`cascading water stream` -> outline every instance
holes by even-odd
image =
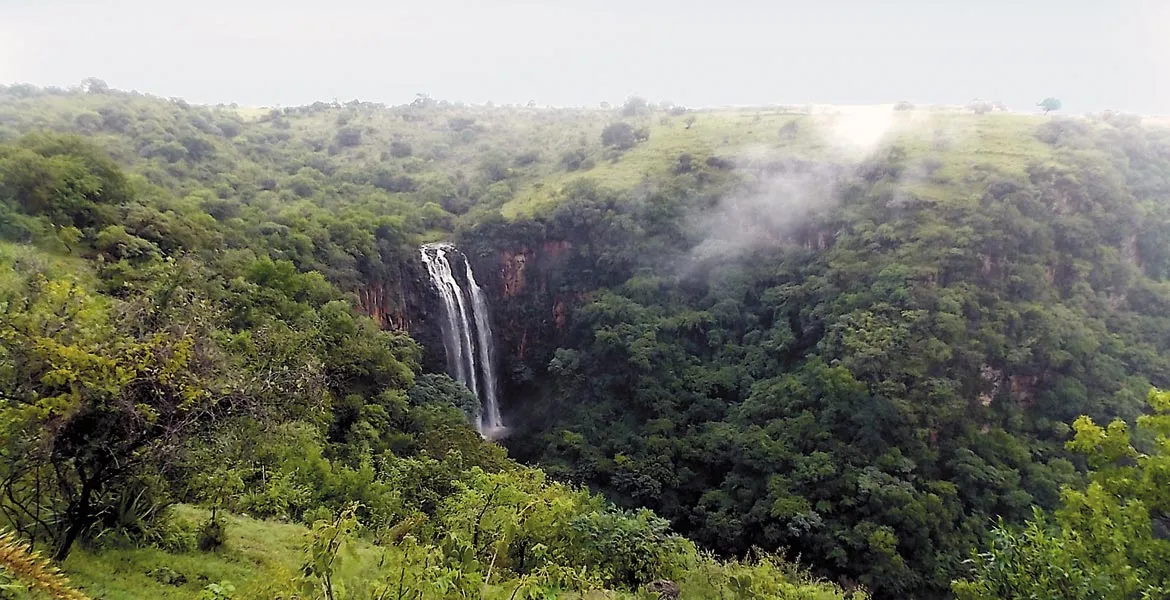
[[[446,320],[443,328],[443,341],[447,356],[448,367],[454,377],[474,392],[478,398],[475,376],[473,351],[465,305],[460,287],[455,278],[446,255],[448,246],[424,246],[421,251],[421,258],[443,303]]]
[[[483,380],[483,390],[480,432],[489,437],[494,437],[502,433],[504,428],[498,404],[493,355],[494,342],[489,321],[489,311],[486,299],[475,279],[469,262],[465,261],[466,277],[471,298],[476,329],[478,345],[481,352],[480,370]]]
[[[450,244],[426,244],[420,250],[421,260],[426,267],[432,284],[436,289],[442,302],[445,319],[443,325],[443,342],[446,353],[449,372],[459,381],[469,388],[479,401],[481,408],[477,428],[483,437],[492,438],[499,437],[505,431],[499,410],[493,352],[493,340],[486,297],[476,281],[469,262]],[[467,292],[455,276],[450,262],[454,259],[463,259]]]

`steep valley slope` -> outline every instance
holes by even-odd
[[[1129,115],[1045,116],[932,107],[773,107],[693,110],[634,99],[612,110],[461,106],[424,97],[397,108],[359,102],[276,109],[199,106],[132,93],[80,93],[15,86],[0,90],[0,142],[15,144],[38,131],[76,134],[106,151],[126,172],[141,204],[164,216],[129,209],[110,230],[78,231],[102,255],[101,285],[115,294],[143,279],[129,264],[201,247],[222,273],[267,259],[272,267],[252,280],[281,282],[299,302],[318,294],[314,272],[385,331],[406,333],[421,344],[417,360],[428,373],[445,370],[435,294],[418,259],[418,245],[441,240],[454,243],[472,265],[493,310],[506,447],[513,458],[542,468],[554,480],[584,485],[625,509],[650,508],[696,544],[726,558],[778,551],[845,588],[863,586],[878,598],[943,597],[997,517],[1014,524],[1059,504],[1061,487],[1082,485],[1085,465],[1063,446],[1076,416],[1134,419],[1144,411],[1147,390],[1170,384],[1170,130]],[[337,390],[328,440],[356,440],[373,388]],[[21,226],[9,211],[5,237],[71,255],[69,234]],[[357,359],[336,377],[364,381]]]

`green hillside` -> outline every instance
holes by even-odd
[[[1125,530],[1133,545],[1044,546],[996,559],[1023,572],[1064,559],[1084,576],[1081,589],[1153,594],[1166,586],[1156,487],[1122,459],[1156,457],[1165,434],[1147,418],[1133,442],[1110,428],[1110,446],[1078,417],[1133,422],[1150,412],[1148,390],[1170,386],[1170,128],[1119,113],[1065,117],[921,106],[690,109],[633,98],[620,107],[564,109],[456,105],[421,96],[411,105],[330,104],[274,109],[211,107],[122,92],[87,93],[13,86],[0,89],[0,388],[3,401],[0,514],[6,526],[61,560],[78,585],[100,598],[165,597],[230,579],[238,597],[321,597],[329,561],[301,546],[332,524],[350,524],[357,555],[339,563],[336,597],[372,598],[401,581],[402,598],[648,596],[669,580],[688,598],[794,598],[823,597],[948,598],[954,590],[967,599],[1019,593],[1025,576],[992,581],[985,552],[1028,532],[1054,539],[1103,539]],[[507,438],[488,443],[467,424],[480,407],[471,391],[444,374],[436,301],[417,259],[420,243],[449,240],[460,248],[491,301]],[[163,562],[188,583],[128,597]],[[1114,506],[1094,493],[1093,482],[1135,502]]]
[[[305,527],[297,524],[259,521],[237,516],[225,517],[228,535],[223,548],[214,552],[184,552],[152,547],[137,548],[114,545],[95,549],[83,548],[74,552],[63,566],[75,586],[94,597],[115,600],[135,600],[143,598],[174,599],[196,598],[210,586],[232,586],[241,597],[276,597],[280,586],[295,579],[305,559],[303,548],[310,536]],[[339,564],[339,580],[355,586],[364,580],[376,580],[381,573],[382,555],[366,541],[354,540],[354,554]],[[186,507],[176,507],[174,519],[178,527],[194,528],[209,517],[206,513]]]
[[[254,520],[246,517],[233,516],[225,518],[228,534],[224,547],[213,552],[179,551],[151,547],[139,548],[108,547],[78,549],[63,565],[73,585],[92,597],[114,600],[217,598],[273,598],[314,597],[315,585],[303,583],[300,573],[306,559],[305,545],[313,536],[303,525]],[[353,538],[338,557],[334,576],[335,594],[347,598],[366,598],[397,597],[400,582],[408,597],[465,597],[508,598],[549,593],[550,586],[535,575],[523,578],[498,577],[486,585],[470,586],[465,582],[448,583],[446,593],[440,577],[451,570],[427,570],[402,546],[376,545],[360,537]],[[755,576],[757,591],[771,590],[772,597],[828,600],[841,597],[831,586],[815,583],[801,575],[779,571],[762,562],[750,567],[715,568],[710,563],[680,576],[679,585],[683,595],[695,597],[717,597],[722,579],[724,594],[734,594],[734,587],[726,582],[728,576]],[[193,527],[207,518],[207,513],[186,507],[176,507],[174,520],[181,526]],[[596,590],[561,594],[557,597],[601,599],[636,598],[633,593]]]

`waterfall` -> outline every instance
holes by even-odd
[[[443,342],[450,374],[470,389],[479,401],[481,408],[477,428],[484,437],[497,437],[504,432],[498,401],[493,352],[494,348],[487,301],[476,281],[470,263],[450,244],[426,244],[420,250],[421,259],[442,302],[444,317],[442,324]],[[452,270],[452,262],[463,261],[466,291]]]
[[[466,276],[471,297],[477,336],[478,346],[481,351],[480,370],[483,380],[483,393],[481,401],[481,432],[490,435],[502,433],[503,425],[499,410],[495,379],[493,349],[494,345],[489,319],[489,312],[487,303],[483,293],[476,281],[469,262],[465,260]]]

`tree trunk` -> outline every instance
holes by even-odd
[[[66,518],[67,522],[65,534],[53,555],[53,560],[62,564],[71,551],[73,545],[87,526],[91,525],[92,515],[91,505],[92,486],[90,481],[84,481],[77,501],[66,510]]]
[[[73,545],[87,524],[81,519],[75,517],[71,517],[64,536],[53,555],[53,560],[61,564],[67,557],[70,552]]]

